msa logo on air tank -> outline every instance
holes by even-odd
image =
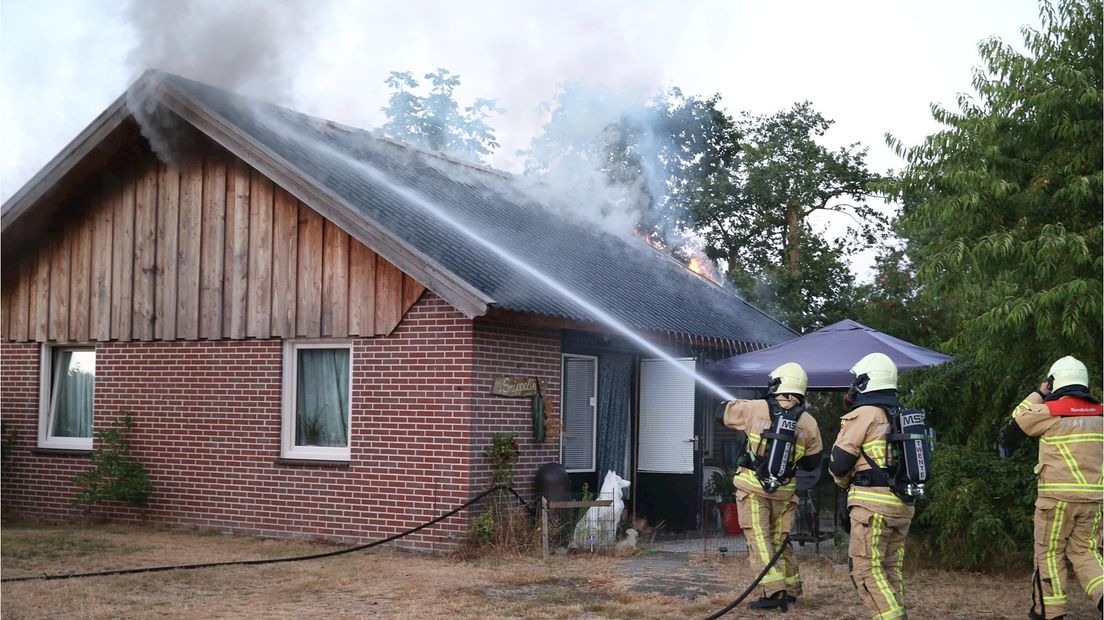
[[[921,426],[925,424],[925,416],[924,412],[914,412],[916,413],[902,414],[902,427],[907,427],[916,425]]]

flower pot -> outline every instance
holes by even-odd
[[[737,504],[733,502],[728,502],[718,505],[721,512],[723,530],[726,535],[735,535],[741,533],[741,526],[739,521]]]

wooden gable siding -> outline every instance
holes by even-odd
[[[0,336],[10,341],[66,342],[370,336],[390,334],[425,288],[264,176],[223,151],[191,157],[174,167],[147,159],[130,167],[132,173],[87,195],[84,204],[76,204],[35,250],[22,256],[13,277],[5,278],[0,296]]]

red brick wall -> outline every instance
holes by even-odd
[[[391,336],[355,340],[353,357],[352,462],[346,467],[276,464],[280,451],[282,344],[279,340],[145,343],[106,343],[97,345],[96,427],[129,409],[138,422],[132,447],[150,472],[155,488],[147,518],[155,521],[274,536],[317,536],[346,541],[373,540],[417,525],[464,502],[474,490],[467,473],[473,462],[472,446],[478,443],[472,422],[474,324],[439,298],[427,292]],[[87,457],[33,454],[37,436],[38,346],[1,343],[0,347],[2,419],[19,434],[11,465],[4,468],[3,501],[5,509],[52,518],[74,517],[72,476],[90,465]],[[466,532],[465,512],[397,544],[444,551]],[[139,519],[137,512],[121,509],[98,511],[123,520]]]
[[[513,376],[537,376],[542,380],[545,391],[553,400],[553,411],[559,416],[561,338],[559,330],[515,327],[504,323],[476,320],[474,335],[474,415],[472,454],[475,462],[474,479],[477,487],[484,487],[490,483],[491,465],[483,453],[497,432],[511,432],[516,435],[520,454],[514,474],[514,483],[520,494],[530,500],[534,473],[539,466],[550,461],[559,461],[559,439],[550,437],[543,445],[535,443],[532,427],[530,399],[498,396],[490,392],[496,377]]]

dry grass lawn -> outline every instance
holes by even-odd
[[[2,618],[553,618],[703,618],[730,602],[754,576],[743,557],[721,559],[642,552],[630,557],[575,555],[555,557],[545,566],[539,558],[508,554],[471,560],[448,557],[428,557],[382,547],[329,559],[248,567],[228,567],[67,580],[4,583],[0,589]],[[112,525],[90,526],[4,523],[0,543],[3,577],[300,555],[335,550],[332,546],[300,541],[280,541],[186,531]],[[1003,577],[921,570],[907,573],[911,618],[1023,618],[1030,600],[1028,576]],[[805,597],[786,617],[800,619],[865,618],[846,574],[828,560],[808,559],[804,561]],[[1073,593],[1069,620],[1099,618],[1083,594]],[[726,617],[759,617],[764,615],[740,607]]]

